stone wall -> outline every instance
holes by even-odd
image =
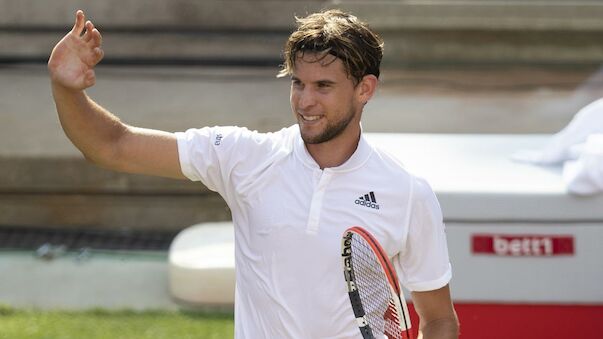
[[[596,1],[505,1],[485,0],[463,1],[380,1],[346,0],[333,1],[269,0],[232,0],[228,1],[164,0],[128,1],[55,0],[51,3],[34,0],[0,0],[0,62],[44,61],[53,45],[71,26],[75,9],[82,8],[103,32],[107,63],[204,64],[243,65],[274,64],[280,62],[282,44],[293,27],[294,17],[325,8],[339,7],[352,12],[369,23],[384,36],[386,43],[385,65],[494,63],[593,64],[603,59],[603,3]]]

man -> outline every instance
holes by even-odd
[[[420,317],[420,328],[423,338],[457,338],[458,327],[448,288],[451,273],[441,213],[433,192],[425,182],[409,174],[391,157],[370,144],[362,135],[360,121],[364,105],[371,99],[377,87],[383,44],[380,38],[355,17],[332,9],[298,20],[298,29],[290,37],[285,47],[285,63],[280,75],[291,76],[291,107],[298,124],[273,133],[260,133],[237,127],[220,127],[192,129],[182,133],[171,133],[128,126],[90,99],[83,90],[95,84],[94,66],[102,59],[101,35],[90,21],[85,22],[84,13],[78,10],[74,28],[54,48],[48,64],[57,111],[65,133],[88,160],[100,166],[119,171],[201,181],[212,190],[219,192],[231,208],[235,230],[236,262],[235,333],[238,338],[360,338],[360,334],[348,300],[340,260],[340,240],[344,230],[353,225],[361,225],[375,235],[393,260],[405,287],[412,291],[413,302]],[[375,197],[374,204],[356,205],[355,200],[368,193]]]

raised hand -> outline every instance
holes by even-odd
[[[102,39],[100,33],[94,26],[91,21],[85,21],[85,16],[82,10],[76,11],[76,18],[75,23],[72,29],[54,48],[48,62],[48,67],[51,79],[54,83],[73,90],[82,90],[94,85],[96,80],[94,68],[100,61],[104,54],[101,45]]]

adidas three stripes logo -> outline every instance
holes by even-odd
[[[379,209],[379,205],[377,203],[375,195],[373,191],[372,191],[362,196],[355,200],[355,204],[375,209]]]

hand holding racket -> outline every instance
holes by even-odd
[[[410,328],[410,320],[406,304],[400,289],[400,285],[395,271],[385,252],[377,241],[369,232],[357,226],[345,230],[342,241],[342,255],[344,270],[344,274],[353,311],[361,333],[364,339],[383,338],[394,339],[411,339]]]

